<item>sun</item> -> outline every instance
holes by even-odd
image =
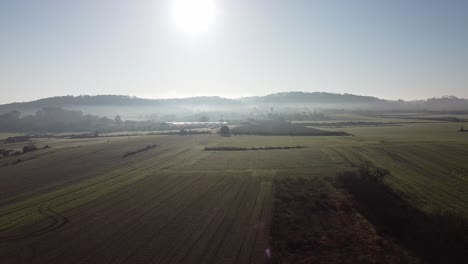
[[[206,32],[212,27],[215,21],[216,13],[216,9],[215,0],[175,0],[172,7],[172,15],[174,20],[177,27],[183,31],[190,34],[198,34]]]

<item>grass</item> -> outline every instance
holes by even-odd
[[[348,171],[338,174],[337,182],[351,192],[360,203],[359,210],[379,228],[381,232],[396,237],[400,243],[413,251],[426,263],[462,263],[468,258],[468,254],[465,249],[468,247],[468,219],[464,218],[461,214],[453,212],[443,211],[432,213],[423,212],[409,202],[405,200],[394,190],[380,182],[370,180],[365,171],[361,169],[359,173],[352,171]]]
[[[293,149],[297,149],[306,148],[303,146],[287,146],[283,147],[205,147],[204,151],[239,151],[258,150],[278,150]]]
[[[0,248],[0,263],[14,262],[27,243],[35,250],[35,263],[69,262],[66,256],[72,256],[75,262],[144,262],[261,263],[271,261],[269,255],[291,263],[300,261],[300,251],[312,257],[303,260],[334,263],[342,259],[359,262],[375,260],[390,251],[389,258],[401,256],[411,260],[411,254],[388,238],[376,233],[374,224],[352,210],[353,200],[318,178],[334,177],[337,172],[351,169],[365,160],[370,160],[379,166],[391,171],[385,182],[410,204],[422,212],[450,211],[468,215],[468,164],[468,133],[458,133],[458,124],[441,122],[421,123],[408,122],[399,126],[346,127],[341,129],[353,135],[344,137],[328,136],[241,136],[223,137],[216,135],[173,136],[147,135],[128,137],[77,139],[33,139],[39,148],[48,144],[51,148],[23,154],[20,163],[1,167],[15,161],[8,157],[0,159],[0,178],[2,185],[0,196],[0,240],[7,246]],[[288,237],[300,237],[301,230],[310,235],[314,249],[295,251],[288,244]],[[306,212],[304,208],[312,209],[318,214],[309,219],[281,213],[290,209]],[[206,149],[249,149],[262,150],[266,147],[282,151],[203,151]],[[159,145],[150,151],[142,151],[123,159],[122,155],[152,144]],[[21,149],[22,144],[3,144],[3,149]],[[284,237],[277,240],[268,240],[269,235]],[[8,237],[23,237],[18,240],[4,240]],[[386,122],[380,117],[372,122]],[[285,146],[300,146],[304,148],[285,148]],[[361,254],[358,248],[367,248]],[[277,245],[272,241],[284,241]],[[339,252],[340,246],[347,251]]]
[[[468,136],[464,133],[459,133],[460,123],[448,122],[428,122],[426,123],[411,123],[398,126],[385,126],[363,127],[353,127],[331,128],[327,128],[327,130],[333,131],[344,131],[355,136],[366,140],[370,140],[394,142],[468,142]]]
[[[134,138],[76,148],[50,148],[58,152],[40,156],[31,161],[18,164],[15,171],[21,172],[40,164],[44,171],[35,171],[35,184],[44,180],[51,189],[29,187],[31,193],[22,192],[13,199],[4,199],[0,211],[0,241],[7,246],[0,249],[2,263],[10,262],[9,256],[14,259],[18,257],[16,249],[21,248],[23,241],[27,241],[36,252],[34,263],[69,262],[71,255],[74,261],[105,263],[115,261],[134,263],[136,257],[146,256],[144,262],[205,262],[218,263],[227,258],[236,260],[241,263],[259,263],[265,258],[264,251],[267,239],[267,225],[270,219],[271,191],[271,177],[267,174],[248,172],[220,173],[216,171],[208,173],[193,170],[187,165],[206,155],[210,154],[197,147],[217,139],[209,136],[189,137],[148,136],[143,138]],[[70,155],[78,157],[77,165],[96,159],[102,164],[106,161],[110,166],[103,172],[98,173],[98,167],[88,167],[85,171],[94,170],[95,174],[84,177],[80,180],[64,183],[59,179],[50,179],[47,174],[57,168],[45,166],[55,164],[58,157]],[[121,157],[122,149],[134,149],[143,142],[156,142],[159,147],[150,152],[143,152],[133,155],[122,161]],[[23,186],[21,180],[25,175],[17,174],[15,180],[9,183],[10,188]],[[71,178],[78,177],[83,172],[76,169],[70,171]],[[252,226],[259,226],[252,233]],[[74,164],[66,164],[72,169]]]
[[[414,142],[416,143],[398,144],[383,144],[360,147],[336,147],[335,150],[343,155],[352,164],[358,164],[366,160],[372,161],[380,167],[390,170],[391,174],[387,179],[387,183],[397,190],[423,210],[429,211],[447,210],[461,213],[468,217],[468,165],[465,161],[468,159],[468,154],[465,150],[468,144],[458,143],[426,143]]]
[[[3,143],[4,140],[10,137],[20,136],[24,134],[18,133],[0,133],[0,144]]]
[[[275,136],[316,136],[348,136],[348,134],[344,132],[336,131],[329,131],[321,130],[314,128],[310,128],[305,126],[300,123],[292,123],[281,121],[257,121],[256,123],[252,123],[235,127],[231,129],[231,135],[252,135]]]

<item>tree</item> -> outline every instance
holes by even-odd
[[[376,166],[371,162],[367,161],[362,164],[359,167],[361,180],[369,182],[378,183],[383,183],[383,181],[384,177],[390,174],[390,171],[380,168]]]
[[[219,132],[221,136],[225,136],[227,137],[231,136],[231,132],[229,127],[227,126],[222,126]]]
[[[116,125],[121,126],[123,123],[122,119],[120,115],[116,115],[118,116],[115,116],[114,121]]]
[[[9,121],[19,121],[21,114],[22,113],[16,110],[14,110],[9,112],[8,112],[2,115],[2,117]]]
[[[0,128],[5,131],[9,130],[13,131],[21,129],[20,128],[20,119],[21,113],[18,111],[14,110],[3,114],[0,114]]]
[[[28,145],[23,147],[23,153],[25,153],[38,150],[38,148],[34,145],[36,144],[32,143]]]
[[[199,122],[208,122],[209,121],[209,117],[205,116],[201,116],[199,119]]]
[[[184,136],[188,134],[188,133],[185,129],[181,129],[179,133],[181,136]]]

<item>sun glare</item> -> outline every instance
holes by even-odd
[[[215,20],[216,12],[216,6],[214,0],[175,0],[172,7],[172,15],[177,27],[183,31],[190,34],[198,34],[203,33],[209,30],[213,25]]]

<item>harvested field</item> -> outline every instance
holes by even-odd
[[[326,182],[314,181],[307,194],[297,186],[291,189],[281,181],[284,177],[309,179],[334,177],[337,172],[348,170],[368,159],[391,172],[385,182],[411,204],[425,211],[448,210],[468,214],[467,180],[468,138],[454,129],[453,124],[434,123],[431,131],[425,137],[418,134],[430,127],[428,123],[410,123],[397,127],[343,128],[354,136],[339,137],[333,136],[243,136],[223,137],[216,135],[173,136],[151,135],[124,137],[77,139],[35,138],[34,143],[40,148],[47,145],[52,147],[22,154],[20,163],[15,163],[15,157],[0,158],[0,175],[2,186],[0,197],[0,263],[267,263],[270,259],[268,255],[278,259],[297,262],[305,254],[313,254],[308,260],[326,263],[339,263],[342,255],[337,249],[342,240],[369,248],[368,252],[358,252],[356,248],[348,247],[349,259],[374,259],[392,249],[396,256],[406,256],[406,251],[375,232],[371,223],[361,216],[340,209],[334,210],[332,204],[349,204],[348,197],[336,191]],[[316,214],[306,214],[307,218],[291,219],[298,230],[311,231],[314,239],[328,229],[324,245],[319,239],[307,242],[319,243],[317,249],[291,252],[288,247],[269,244],[276,223],[285,221],[271,209],[279,206],[272,197],[279,191],[288,197],[314,203],[310,206]],[[266,145],[271,151],[204,151],[217,148],[240,149],[263,149]],[[23,143],[2,144],[3,149],[22,149]],[[122,159],[123,154],[142,149],[146,150]],[[300,210],[304,204],[293,204],[286,207]],[[316,223],[308,230],[303,227],[309,223]],[[304,148],[285,148],[285,146],[300,146]],[[351,222],[354,229],[345,229]],[[325,208],[319,204],[326,199]],[[156,148],[145,148],[156,144]],[[378,245],[383,238],[383,246]]]
[[[209,172],[202,173],[191,170],[186,164],[208,154],[198,145],[198,139],[183,137],[147,137],[148,141],[161,140],[160,148],[165,148],[165,152],[156,152],[159,148],[139,154],[137,160],[95,175],[84,177],[79,181],[61,185],[48,191],[37,191],[33,197],[23,196],[13,201],[4,198],[0,213],[0,259],[2,263],[21,263],[22,258],[30,258],[35,263],[201,263],[259,263],[264,262],[271,208],[272,180],[270,175],[243,171],[227,173]],[[121,151],[111,148],[108,159],[121,158]],[[205,140],[210,142],[210,137],[201,138],[200,146]],[[133,138],[127,145],[134,145]],[[102,143],[100,147],[105,149],[106,144]],[[44,176],[52,184],[53,180]],[[77,151],[73,148],[64,151]],[[88,146],[92,149],[97,146]]]
[[[351,147],[339,147],[333,148],[353,165],[356,165],[366,160],[372,161],[379,166],[387,169],[391,171],[391,175],[386,179],[388,184],[402,193],[410,200],[424,210],[430,211],[439,210],[450,210],[461,213],[468,216],[468,165],[465,160],[468,160],[467,144],[455,143],[408,143],[404,144],[384,144],[362,147],[357,146]]]
[[[148,145],[142,148],[132,151],[128,152],[123,155],[123,159],[124,158],[143,152],[144,152],[157,147],[157,145],[155,144],[151,144],[153,145]]]
[[[287,146],[285,147],[205,147],[205,149],[203,150],[210,151],[239,151],[258,150],[276,150],[293,149],[297,149],[306,148],[303,146],[297,146],[289,147],[291,146]]]
[[[297,124],[277,121],[264,121],[245,125],[241,125],[234,128],[230,131],[234,135],[253,135],[276,136],[284,135],[305,136],[347,136],[348,134],[344,132],[336,131],[329,131],[321,130],[314,128],[310,128],[305,126],[301,124]]]

